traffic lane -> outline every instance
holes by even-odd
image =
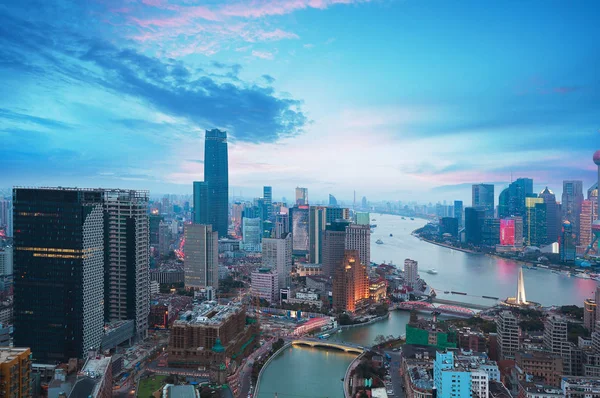
[[[389,371],[391,378],[391,383],[394,394],[393,397],[396,398],[404,398],[404,391],[402,388],[403,381],[400,375],[400,371],[402,355],[401,352],[385,351],[386,354],[390,355],[391,358],[389,362],[390,366]]]

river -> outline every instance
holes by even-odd
[[[470,254],[431,244],[413,237],[410,232],[424,225],[424,220],[402,220],[399,216],[371,214],[377,227],[371,237],[371,262],[391,262],[402,268],[404,259],[409,258],[418,261],[421,277],[436,290],[438,297],[468,303],[495,304],[494,300],[484,299],[483,295],[503,298],[515,295],[520,265],[514,261],[478,254]],[[354,355],[312,348],[293,347],[285,350],[278,358],[274,359],[263,374],[258,398],[272,398],[277,391],[278,397],[344,397],[340,381]],[[555,274],[548,270],[534,270],[524,269],[524,276],[527,299],[538,302],[545,306],[574,304],[582,307],[584,298],[591,297],[597,285],[595,281]],[[377,335],[394,336],[404,334],[408,316],[407,312],[394,311],[387,320],[364,326],[347,329],[332,336],[331,340],[348,341],[364,345],[372,345]],[[439,273],[433,276],[423,272],[434,267]],[[444,291],[461,291],[468,295],[444,294]],[[379,238],[385,243],[379,245],[374,243]]]

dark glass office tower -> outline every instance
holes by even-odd
[[[267,215],[266,220],[270,220],[273,219],[272,195],[272,187],[270,186],[264,186],[263,189],[263,193],[264,203],[266,214]]]
[[[217,231],[219,237],[226,237],[228,229],[228,165],[227,132],[216,129],[206,130],[205,141],[204,180],[206,182],[208,190],[208,223],[212,225],[214,231]]]
[[[193,223],[198,224],[209,224],[209,208],[208,187],[208,183],[201,181],[194,181],[193,184]]]
[[[56,188],[14,188],[13,192],[14,216],[14,345],[20,347],[30,347],[35,361],[49,363],[64,362],[71,358],[81,358],[90,347],[99,348],[102,339],[104,319],[104,252],[104,223],[102,197],[102,190],[91,190]]]

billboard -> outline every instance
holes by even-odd
[[[515,245],[515,219],[500,219],[500,244],[504,246],[511,246]]]

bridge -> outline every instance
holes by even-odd
[[[460,306],[450,305],[449,304],[435,305],[426,301],[405,301],[407,302],[402,302],[397,305],[397,309],[409,310],[426,311],[431,312],[435,311],[441,314],[446,314],[463,316],[467,316],[469,317],[475,315],[475,312],[471,309]]]
[[[456,301],[437,298],[434,298],[430,300],[434,303],[442,304],[460,307],[467,307],[471,309],[484,310],[485,310],[489,309],[493,307],[492,305],[487,305],[475,304],[467,303]]]
[[[361,354],[366,351],[365,347],[355,344],[343,342],[344,343],[332,342],[320,339],[301,338],[303,339],[296,339],[291,341],[291,345],[301,345],[313,347],[318,348],[330,348],[335,349],[349,353]]]

